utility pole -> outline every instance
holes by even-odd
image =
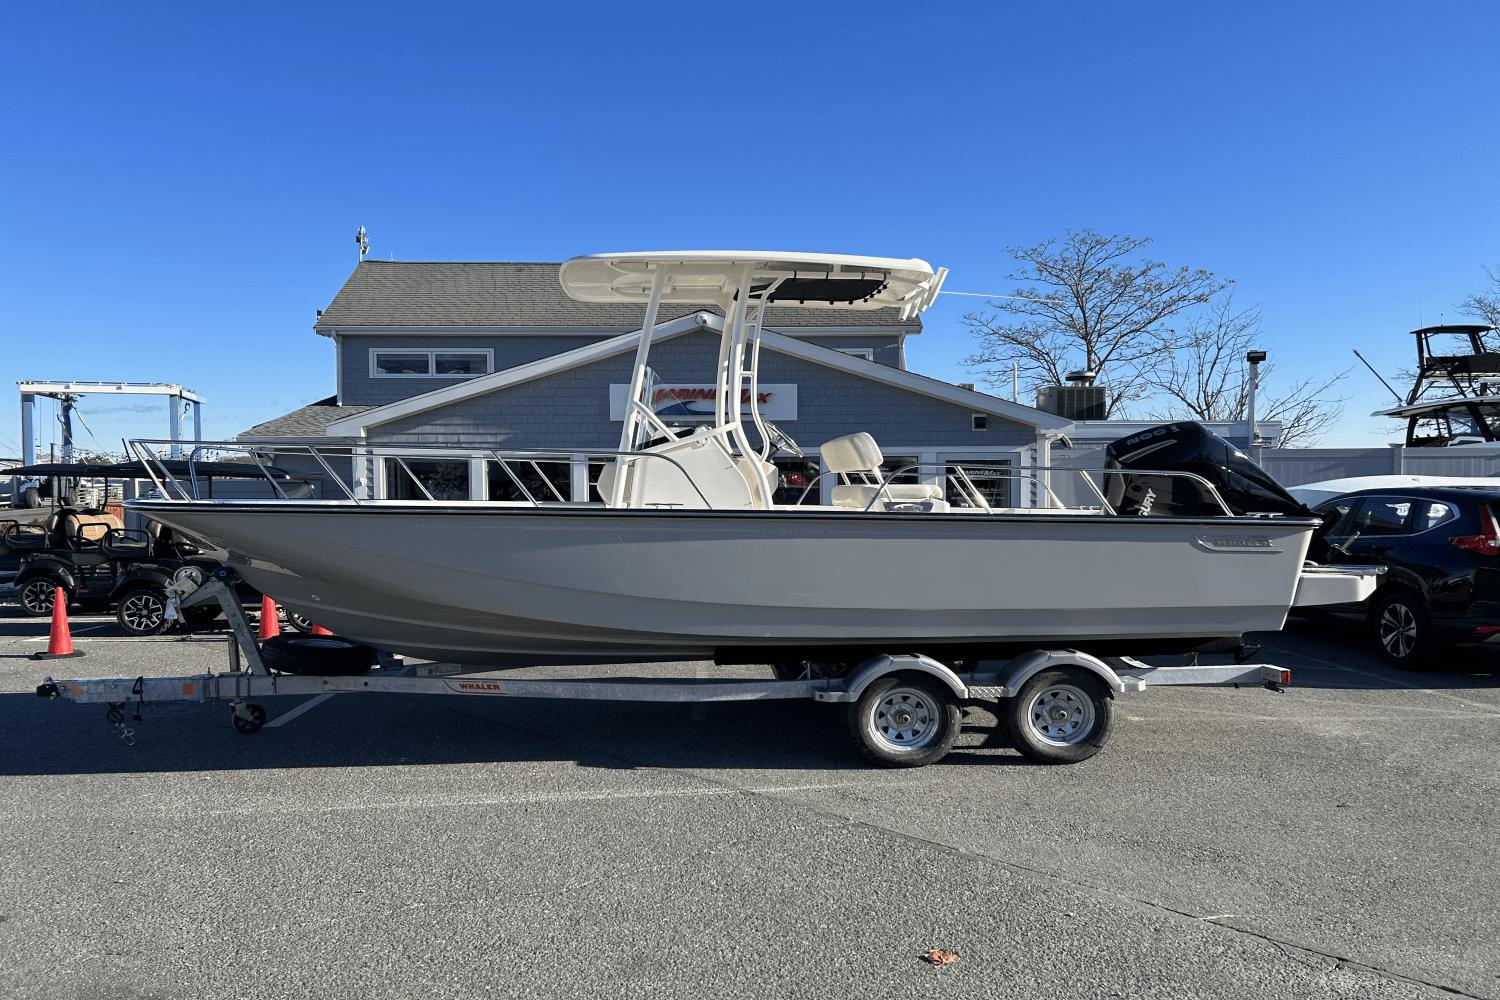
[[[1260,364],[1266,360],[1268,354],[1263,350],[1250,350],[1245,357],[1250,366],[1247,409],[1248,425],[1248,442],[1251,456],[1259,463],[1260,457],[1259,451],[1261,442],[1256,421],[1256,401],[1258,389],[1258,369]]]

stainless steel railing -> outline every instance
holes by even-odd
[[[677,459],[657,452],[604,450],[592,451],[502,450],[431,445],[326,445],[227,441],[175,442],[165,439],[136,439],[126,443],[133,456],[140,460],[162,498],[174,502],[200,499],[196,464],[213,454],[232,453],[245,455],[270,485],[277,499],[290,499],[276,478],[274,455],[300,455],[312,459],[346,500],[357,504],[373,502],[375,498],[359,495],[357,470],[361,465],[392,460],[428,502],[440,501],[409,462],[443,460],[494,463],[526,501],[535,507],[576,502],[566,498],[543,466],[560,465],[570,469],[580,457],[588,464],[643,460],[665,462],[680,473],[707,510],[713,507],[699,484]],[[1226,516],[1235,516],[1214,485],[1199,475],[1181,470],[1103,469],[1015,464],[1004,462],[913,462],[890,469],[848,474],[823,472],[807,482],[796,503],[801,506],[823,480],[836,476],[840,482],[876,488],[863,510],[874,511],[879,503],[893,499],[891,488],[899,477],[930,472],[932,478],[951,484],[962,500],[976,510],[992,513],[994,509],[975,480],[1002,479],[1035,485],[1046,504],[1055,509],[1067,509],[1051,484],[1051,472],[1075,475],[1097,501],[1100,514],[1111,516],[1117,513],[1094,476],[1143,475],[1182,479],[1198,485]],[[157,449],[192,444],[187,461],[187,484],[174,475]],[[334,463],[349,460],[352,482],[346,482],[334,467]]]

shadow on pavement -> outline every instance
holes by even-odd
[[[559,761],[595,768],[702,768],[829,771],[870,769],[847,739],[841,707],[792,701],[701,705],[613,703],[515,699],[487,700],[375,694],[337,696],[279,728],[270,726],[248,737],[232,729],[228,703],[146,703],[139,723],[131,704],[124,725],[134,731],[134,745],[126,745],[105,718],[103,705],[81,705],[22,694],[0,694],[0,775],[10,776]],[[946,762],[1024,763],[993,730],[994,718],[980,711]],[[273,721],[306,699],[276,698],[263,701]]]
[[[1403,669],[1392,666],[1371,649],[1368,635],[1354,623],[1340,621],[1312,622],[1293,620],[1282,632],[1251,636],[1263,646],[1255,659],[1293,670],[1293,687],[1347,689],[1421,688],[1463,690],[1500,689],[1500,649],[1474,646],[1453,646],[1442,650],[1425,670]]]

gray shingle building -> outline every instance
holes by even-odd
[[[365,262],[360,263],[319,318],[314,330],[336,342],[336,391],[332,396],[248,429],[240,439],[363,446],[419,444],[469,448],[569,450],[572,465],[547,473],[563,495],[586,499],[598,468],[588,452],[617,446],[624,392],[644,313],[640,306],[580,303],[562,293],[556,263]],[[874,435],[892,466],[962,460],[1020,464],[1043,464],[1052,442],[1070,423],[1039,410],[910,372],[905,367],[905,339],[922,333],[919,319],[901,320],[894,309],[862,313],[832,310],[773,308],[767,314],[761,362],[762,410],[806,449],[808,461],[783,461],[783,502],[793,502],[820,469],[817,456],[820,443],[861,429]],[[663,307],[651,357],[662,412],[691,423],[712,374],[722,319],[714,310]],[[509,497],[512,486],[484,462],[412,470],[425,484],[468,499]],[[415,487],[405,469],[373,463],[357,487],[370,496],[409,496]],[[1016,482],[999,476],[987,488],[997,500],[1025,504],[1037,499]]]

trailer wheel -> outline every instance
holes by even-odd
[[[919,767],[941,760],[951,750],[960,726],[958,701],[947,687],[929,680],[905,676],[881,677],[871,683],[849,709],[847,718],[851,734],[860,751],[868,760],[884,766],[901,767]]]
[[[1107,744],[1112,724],[1112,699],[1101,679],[1086,669],[1065,667],[1040,671],[1025,682],[1015,696],[1008,699],[1002,711],[1017,750],[1030,759],[1043,763],[1075,763],[1093,756]]]
[[[308,634],[292,632],[262,641],[260,649],[262,662],[268,669],[290,674],[321,676],[350,676],[365,673],[374,663],[374,652],[371,648],[340,637]]]

